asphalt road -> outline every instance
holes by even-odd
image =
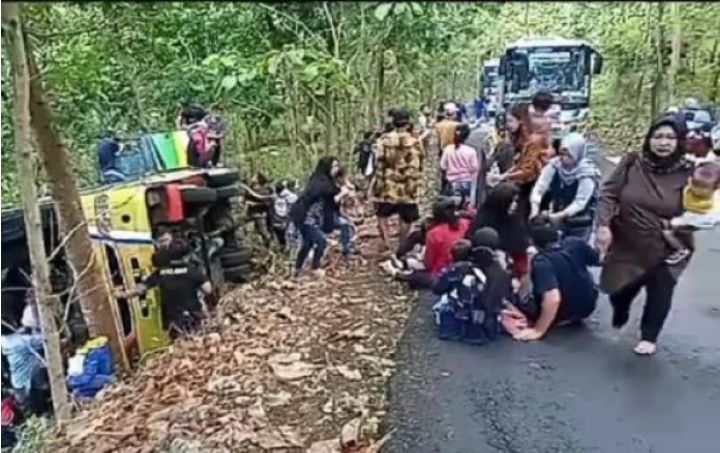
[[[631,321],[621,332],[611,328],[609,302],[601,296],[597,310],[585,326],[555,329],[543,341],[528,343],[516,342],[507,337],[485,346],[478,347],[437,340],[430,312],[432,299],[424,294],[412,315],[398,351],[398,370],[389,388],[390,408],[387,427],[395,430],[383,453],[558,453],[562,452],[643,453],[691,453],[718,452],[717,435],[720,422],[720,231],[698,234],[699,250],[677,288],[674,306],[659,341],[659,352],[653,357],[637,357],[631,350],[637,340],[641,302],[634,305]]]

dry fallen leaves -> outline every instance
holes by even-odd
[[[278,450],[318,453],[371,452],[377,446],[370,438],[377,435],[374,429],[366,429],[361,422],[371,414],[384,414],[384,385],[394,369],[393,353],[413,300],[399,284],[388,281],[378,270],[377,239],[358,244],[367,263],[350,268],[331,268],[323,279],[303,278],[291,281],[282,273],[272,274],[228,293],[201,333],[179,340],[167,351],[147,360],[136,373],[105,390],[97,400],[87,404],[68,427],[66,437],[54,439],[53,448],[56,452],[148,452],[161,451],[206,452]],[[372,236],[374,222],[365,222],[360,228],[361,235]]]

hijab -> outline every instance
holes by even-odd
[[[686,167],[688,164],[683,158],[685,151],[687,132],[687,128],[685,120],[682,115],[673,113],[666,113],[655,120],[649,129],[644,140],[640,161],[643,167],[652,173],[661,174],[673,173]],[[670,126],[675,132],[677,139],[677,145],[675,151],[668,156],[660,156],[651,150],[650,143],[650,139],[655,130],[664,125]]]
[[[599,179],[600,173],[596,166],[587,156],[587,144],[585,139],[582,134],[574,132],[564,137],[561,142],[560,149],[566,149],[570,154],[574,161],[572,166],[565,166],[560,156],[552,158],[549,163],[555,168],[557,174],[565,185],[569,185],[584,178],[588,178]]]

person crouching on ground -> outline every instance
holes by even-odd
[[[530,218],[534,217],[540,213],[541,205],[544,198],[548,200],[551,206],[550,218],[561,222],[563,237],[574,236],[586,240],[590,238],[599,189],[600,172],[593,162],[587,157],[587,146],[585,138],[579,133],[570,133],[561,140],[559,155],[551,159],[541,172],[532,190],[530,198],[531,206]]]
[[[452,262],[451,251],[453,244],[464,236],[470,225],[470,220],[459,218],[456,211],[455,202],[448,200],[444,200],[433,204],[432,211],[432,222],[426,233],[423,263],[424,269],[415,269],[407,270],[399,269],[393,265],[391,260],[380,264],[385,271],[397,279],[408,283],[411,288],[431,288],[435,283],[442,269]]]
[[[477,230],[487,226],[498,232],[500,240],[500,248],[512,258],[512,272],[514,277],[521,279],[528,273],[528,261],[527,249],[529,245],[526,232],[526,222],[517,211],[520,190],[517,185],[507,182],[499,184],[490,190],[486,199],[478,210],[467,237],[471,239]]]
[[[327,156],[320,159],[303,192],[291,208],[290,217],[302,238],[302,243],[296,259],[294,273],[296,277],[300,276],[303,267],[311,251],[313,251],[311,267],[314,272],[320,275],[322,274],[321,266],[327,243],[326,234],[332,232],[339,202],[350,193],[347,188],[337,186],[334,180],[340,170],[340,165],[337,159],[331,156]]]
[[[564,325],[580,321],[590,316],[594,310],[599,293],[588,267],[601,265],[598,252],[581,239],[572,237],[560,242],[560,231],[554,222],[545,216],[538,216],[531,220],[529,228],[531,239],[538,251],[531,260],[531,279],[534,302],[538,315],[530,314],[530,322],[533,326],[521,330],[513,335],[515,339],[525,341],[537,340],[545,336],[552,326]]]

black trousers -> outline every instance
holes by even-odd
[[[396,258],[401,259],[406,255],[414,249],[416,245],[420,245],[424,244],[425,240],[425,236],[423,231],[416,229],[409,233],[407,237],[398,245],[396,252]]]
[[[655,343],[670,310],[675,287],[677,282],[668,269],[667,265],[663,264],[648,272],[636,282],[632,283],[614,294],[610,295],[610,301],[615,312],[615,316],[621,319],[627,320],[632,302],[644,287],[646,295],[646,300],[641,320],[641,339]]]

